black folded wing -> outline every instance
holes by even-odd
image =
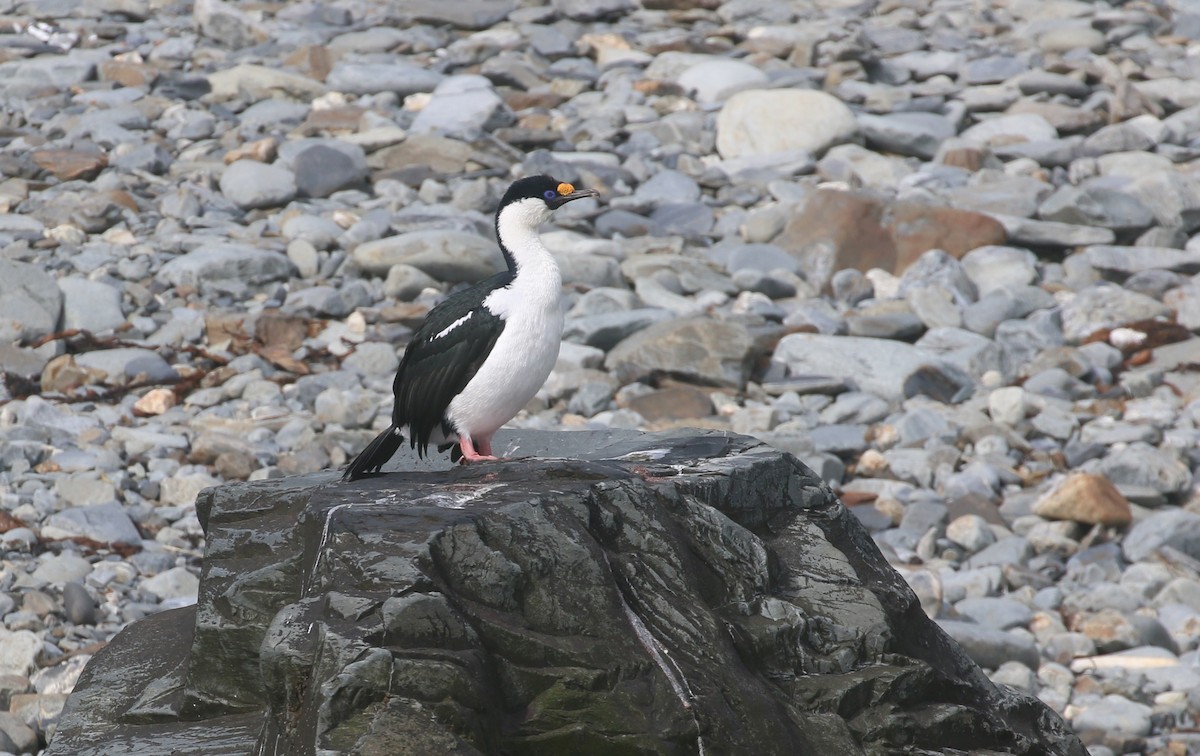
[[[513,273],[505,271],[454,294],[433,308],[410,342],[401,361],[394,383],[395,402],[392,421],[397,427],[410,426],[410,443],[424,457],[433,432],[442,422],[449,403],[465,388],[487,358],[504,328],[505,323],[482,303],[491,292],[512,282]]]

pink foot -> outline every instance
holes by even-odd
[[[461,462],[464,464],[483,461],[494,461],[498,458],[491,456],[490,439],[480,441],[479,450],[482,454],[476,451],[471,439],[464,435],[459,438],[459,446],[462,453]]]

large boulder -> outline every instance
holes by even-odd
[[[797,214],[793,215],[774,242],[800,260],[805,277],[823,287],[835,271],[850,267],[865,272],[876,267],[899,275],[930,249],[941,249],[958,258],[979,247],[1004,244],[1007,238],[1004,227],[990,216],[966,210],[929,205],[910,200],[889,201],[867,192],[820,189],[813,193]]]
[[[1022,754],[1081,754],[1086,752],[1057,715],[1033,697],[995,685],[921,609],[916,597],[833,493],[803,464],[748,437],[719,433],[525,432],[500,435],[496,448],[516,460],[443,470],[446,463],[400,457],[397,471],[345,485],[332,473],[224,486],[203,492],[196,505],[208,538],[198,605],[136,622],[93,658],[68,702],[48,755],[85,756],[113,753],[662,754],[871,754],[980,749]]]

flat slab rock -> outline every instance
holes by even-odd
[[[1085,754],[1060,718],[1032,697],[994,686],[956,643],[924,615],[913,592],[884,560],[867,533],[810,470],[793,458],[747,437],[715,432],[605,432],[514,432],[497,438],[501,453],[516,460],[447,469],[444,462],[399,458],[394,472],[344,485],[333,472],[207,489],[197,502],[208,539],[198,606],[159,614],[129,627],[89,664],[69,701],[48,754],[157,753],[757,754],[940,753],[953,748],[1028,754]]]

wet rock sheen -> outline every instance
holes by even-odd
[[[659,434],[627,432],[513,433],[500,437],[499,450],[520,461],[443,470],[406,458],[397,472],[347,485],[328,473],[208,489],[197,504],[208,539],[198,606],[158,614],[125,630],[88,666],[67,706],[50,754],[153,753],[509,753],[513,754],[888,753],[915,748],[999,749],[1020,754],[1085,752],[1058,717],[1033,697],[994,686],[956,643],[924,615],[912,590],[886,563],[870,537],[818,478],[795,458],[740,435],[689,432]]]

